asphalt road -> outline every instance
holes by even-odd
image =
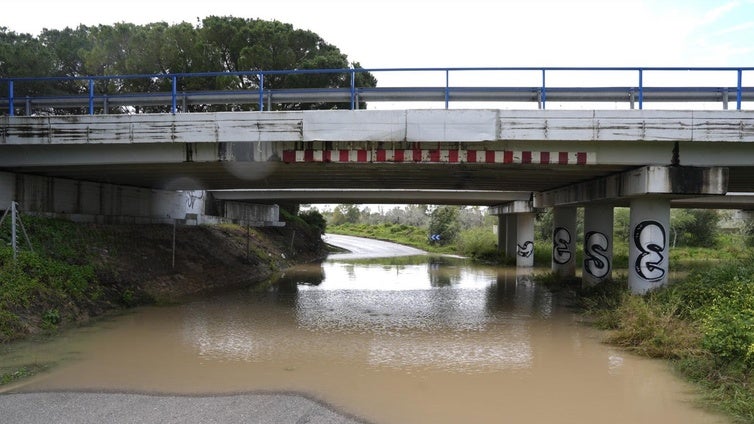
[[[355,259],[421,255],[426,254],[425,251],[411,247],[394,243],[383,241],[351,236],[332,234],[326,234],[322,239],[328,243],[346,249],[350,253],[341,253],[328,255],[328,259]]]
[[[182,396],[104,393],[53,392],[49,393],[21,393],[0,395],[0,424],[55,424],[152,423],[169,424],[173,423],[230,424],[238,423],[281,424],[352,424],[365,422],[336,412],[325,405],[300,395],[290,394],[248,394],[205,396]]]

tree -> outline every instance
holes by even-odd
[[[459,218],[459,208],[456,206],[439,206],[433,210],[430,216],[429,231],[429,235],[439,235],[440,237],[439,244],[445,245],[454,242],[460,230]]]
[[[681,245],[697,247],[714,247],[719,230],[718,225],[720,217],[716,210],[696,209],[674,209],[671,213],[670,225],[671,229],[671,240],[672,246]]]
[[[81,25],[74,29],[45,29],[38,39],[28,34],[17,34],[0,26],[0,77],[51,76],[77,77],[95,75],[162,74],[202,72],[250,72],[245,75],[229,75],[177,79],[178,91],[221,90],[256,90],[260,84],[259,71],[315,69],[360,69],[359,63],[349,63],[347,56],[313,32],[295,28],[291,25],[277,21],[231,17],[208,16],[195,26],[185,22],[172,25],[162,22],[139,25],[124,23],[88,27]],[[264,83],[265,89],[308,88],[350,88],[352,73],[348,71],[336,73],[267,74]],[[125,78],[118,80],[97,80],[94,89],[101,94],[167,91],[173,89],[170,78]],[[25,83],[15,85],[16,96],[40,94],[80,94],[88,91],[88,80],[39,84]],[[294,104],[272,104],[273,109],[303,109],[350,108],[350,103],[298,103]],[[194,105],[190,110],[233,110],[258,107],[255,102],[243,105]],[[375,87],[376,79],[368,72],[357,72],[354,77],[357,87]],[[148,108],[158,112],[166,110],[166,106]]]
[[[318,210],[314,209],[310,209],[299,213],[299,217],[303,219],[306,223],[315,228],[319,230],[320,234],[325,234],[326,230],[326,221],[322,214]]]
[[[353,224],[358,223],[361,215],[361,213],[357,206],[353,205],[338,205],[334,210],[331,219],[331,225],[341,225],[347,223]]]

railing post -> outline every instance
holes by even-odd
[[[93,115],[94,113],[94,79],[89,78],[89,115]]]
[[[174,74],[171,79],[172,79],[171,96],[171,113],[174,114],[177,112],[177,78]]]
[[[642,110],[643,108],[643,69],[638,69],[639,75],[639,109]]]
[[[258,101],[259,111],[263,111],[264,109],[264,73],[260,72],[259,75],[259,97]]]
[[[542,81],[541,94],[541,98],[542,110],[546,109],[546,71],[543,67],[542,72]]]
[[[449,107],[449,69],[446,69],[445,72],[446,76],[445,91],[444,95],[445,99],[445,109],[447,110]]]
[[[739,68],[737,71],[737,101],[736,99],[737,106],[737,110],[741,110],[742,102],[742,69]]]
[[[9,79],[9,116],[14,116],[14,81]]]
[[[350,91],[351,109],[351,110],[355,110],[355,69],[351,69]]]

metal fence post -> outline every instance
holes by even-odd
[[[14,116],[14,82],[13,80],[9,80],[9,116]]]
[[[644,70],[640,69],[638,70],[639,74],[639,109],[642,110],[643,108],[643,71]]]
[[[263,111],[264,109],[264,73],[259,72],[259,97],[258,101],[259,111]]]
[[[542,79],[541,94],[541,98],[542,110],[546,109],[546,71],[543,67],[542,72]]]
[[[445,69],[445,91],[444,95],[445,103],[445,109],[447,110],[449,107],[449,69]]]
[[[739,68],[737,71],[737,101],[736,99],[737,106],[737,110],[741,110],[742,104],[742,69]]]
[[[174,74],[172,77],[171,99],[171,111],[174,115],[177,111],[177,78]]]
[[[89,79],[89,115],[93,115],[94,113],[94,81],[93,79]]]
[[[14,200],[11,203],[11,244],[13,252],[13,258],[15,262],[17,259],[17,229],[16,231],[17,223],[17,204]]]
[[[352,110],[356,109],[355,108],[355,69],[351,69],[350,91],[351,109]]]

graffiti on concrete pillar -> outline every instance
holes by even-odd
[[[642,278],[653,283],[660,280],[666,275],[666,270],[660,265],[664,259],[663,253],[666,248],[666,234],[665,229],[661,223],[651,220],[643,221],[636,225],[633,232],[633,243],[640,253],[636,260],[634,265],[636,273]]]
[[[523,245],[519,244],[517,244],[517,255],[522,257],[527,258],[533,255],[534,247],[533,242],[531,241],[526,241]]]
[[[565,264],[569,263],[572,257],[571,241],[572,241],[570,233],[567,228],[561,227],[556,227],[553,233],[553,261],[558,264]]]
[[[600,232],[591,231],[586,233],[584,245],[584,271],[596,278],[604,278],[610,273],[610,258],[606,255],[609,245],[609,241],[606,235]]]

